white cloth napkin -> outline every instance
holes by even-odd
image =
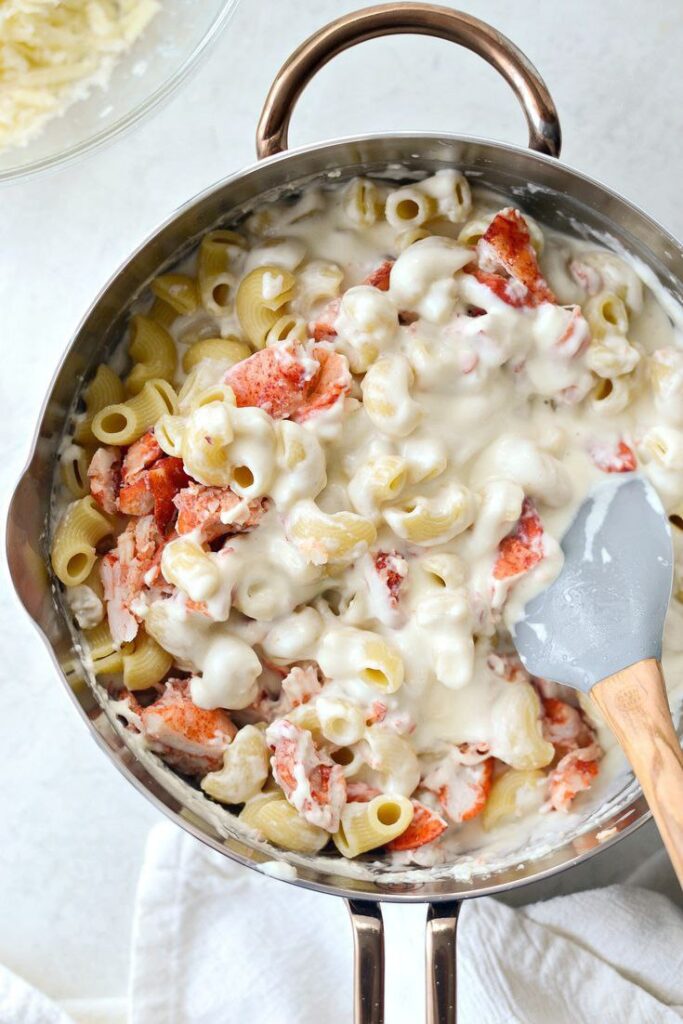
[[[139,886],[134,934],[130,1024],[243,1024],[348,1024],[352,1018],[352,942],[347,912],[342,900],[298,888],[238,866],[167,823],[152,830]],[[468,901],[462,910],[458,941],[458,1024],[666,1024],[683,1020],[683,913],[662,895],[637,886],[617,886],[561,897],[514,910],[490,898]],[[387,1024],[419,1024],[424,1018],[423,936],[425,907],[385,905]]]
[[[9,969],[0,964],[0,1024],[127,1024],[127,1001],[115,998],[75,999],[59,1004],[52,1001]]]
[[[349,1024],[352,1019],[352,939],[347,912],[341,900],[291,886],[236,865],[167,822],[152,829],[138,886],[132,953],[132,968],[128,1017],[119,1001],[73,1001],[58,1007],[5,968],[0,968],[0,1024],[129,1024]],[[668,1024],[683,1021],[683,912],[662,894],[635,885],[614,885],[513,909],[490,898],[468,901],[461,912],[458,939],[458,1024]],[[386,905],[386,1024],[420,1024],[424,1019],[424,906]],[[662,850],[634,873],[633,880],[651,884],[672,877]]]

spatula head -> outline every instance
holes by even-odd
[[[673,551],[669,524],[658,496],[649,482],[639,474],[620,474],[597,485],[582,505],[561,543],[565,558],[563,569],[553,584],[526,605],[522,619],[513,627],[513,639],[524,665],[531,673],[588,692],[596,682],[644,658],[660,658],[664,621],[671,594],[673,571]]]

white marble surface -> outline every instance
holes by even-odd
[[[164,109],[130,135],[71,168],[0,190],[0,297],[3,368],[0,385],[5,451],[0,470],[0,500],[5,503],[26,457],[34,422],[55,364],[82,312],[121,260],[161,220],[194,193],[253,159],[253,133],[262,100],[279,63],[316,25],[358,5],[337,0],[243,0],[239,11],[207,62]],[[124,782],[98,751],[68,703],[42,647],[14,599],[4,569],[0,587],[1,692],[0,737],[3,834],[0,851],[0,959],[54,997],[119,995],[125,991],[129,932],[135,884],[147,830],[159,815]],[[541,5],[537,0],[469,0],[466,10],[489,20],[516,41],[542,71],[560,109],[565,139],[564,158],[643,206],[679,237],[683,234],[683,208],[680,204],[683,8],[677,0],[559,0]],[[402,38],[376,41],[343,56],[323,71],[303,99],[293,121],[292,142],[307,143],[338,134],[408,128],[458,131],[520,142],[525,138],[521,115],[501,79],[473,56],[438,41]],[[638,857],[640,848],[624,843],[608,864],[605,856],[575,879],[584,885],[617,877],[625,861]],[[643,850],[657,843],[651,829],[641,840]]]

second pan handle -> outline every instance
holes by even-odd
[[[547,87],[537,70],[525,56],[508,38],[486,23],[465,13],[433,4],[409,2],[374,6],[349,13],[319,29],[294,51],[278,72],[266,99],[257,127],[256,146],[259,159],[287,150],[289,124],[296,103],[306,85],[319,70],[335,56],[358,43],[381,36],[399,34],[419,34],[439,37],[463,46],[480,55],[504,77],[515,93],[523,109],[528,124],[530,148],[553,157],[560,156],[561,134],[558,114]]]
[[[384,933],[380,903],[348,899],[347,904],[350,914],[354,937],[354,1024],[385,1024],[384,984]],[[454,900],[428,906],[426,926],[426,1024],[456,1024],[457,1015],[456,994],[456,932],[461,902]]]

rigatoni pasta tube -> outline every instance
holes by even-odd
[[[51,560],[56,575],[65,586],[72,587],[85,582],[93,567],[97,556],[96,547],[105,537],[113,534],[114,526],[111,519],[104,514],[91,496],[87,496],[70,504],[56,529],[52,545]]]
[[[345,189],[342,196],[343,207],[347,217],[352,223],[358,226],[372,226],[382,214],[383,205],[382,196],[378,187],[373,181],[363,178],[354,178]]]
[[[386,693],[394,693],[401,687],[404,677],[404,667],[402,659],[396,648],[375,632],[347,626],[329,630],[324,634],[318,647],[317,660],[325,676],[336,679],[358,679]]]
[[[398,837],[407,829],[412,820],[414,812],[411,801],[406,797],[394,794],[381,794],[367,803],[349,802],[342,812],[339,831],[333,836],[334,845],[345,858],[352,858],[383,845]]]
[[[390,193],[386,200],[385,211],[385,217],[389,224],[396,228],[419,227],[435,215],[437,206],[434,198],[411,186],[407,186]]]
[[[86,408],[83,418],[76,423],[74,430],[74,441],[80,444],[94,444],[96,440],[92,432],[92,422],[95,415],[102,409],[109,405],[122,402],[125,396],[123,383],[117,374],[107,364],[100,364],[93,378],[86,388],[83,396]]]
[[[94,418],[92,427],[95,437],[103,443],[120,446],[131,444],[149,430],[163,414],[177,412],[177,397],[175,391],[167,381],[160,379],[147,381],[139,394],[125,402],[108,406],[100,411]]]
[[[63,454],[60,463],[60,471],[63,482],[73,497],[78,498],[86,496],[90,491],[87,472],[92,456],[92,452],[78,446],[72,445],[68,451]]]
[[[198,262],[198,278],[199,290],[202,303],[209,312],[218,315],[222,314],[231,304],[235,280],[235,276],[232,265],[236,257],[246,246],[246,240],[234,231],[220,229],[208,233],[202,240],[199,251]]]

